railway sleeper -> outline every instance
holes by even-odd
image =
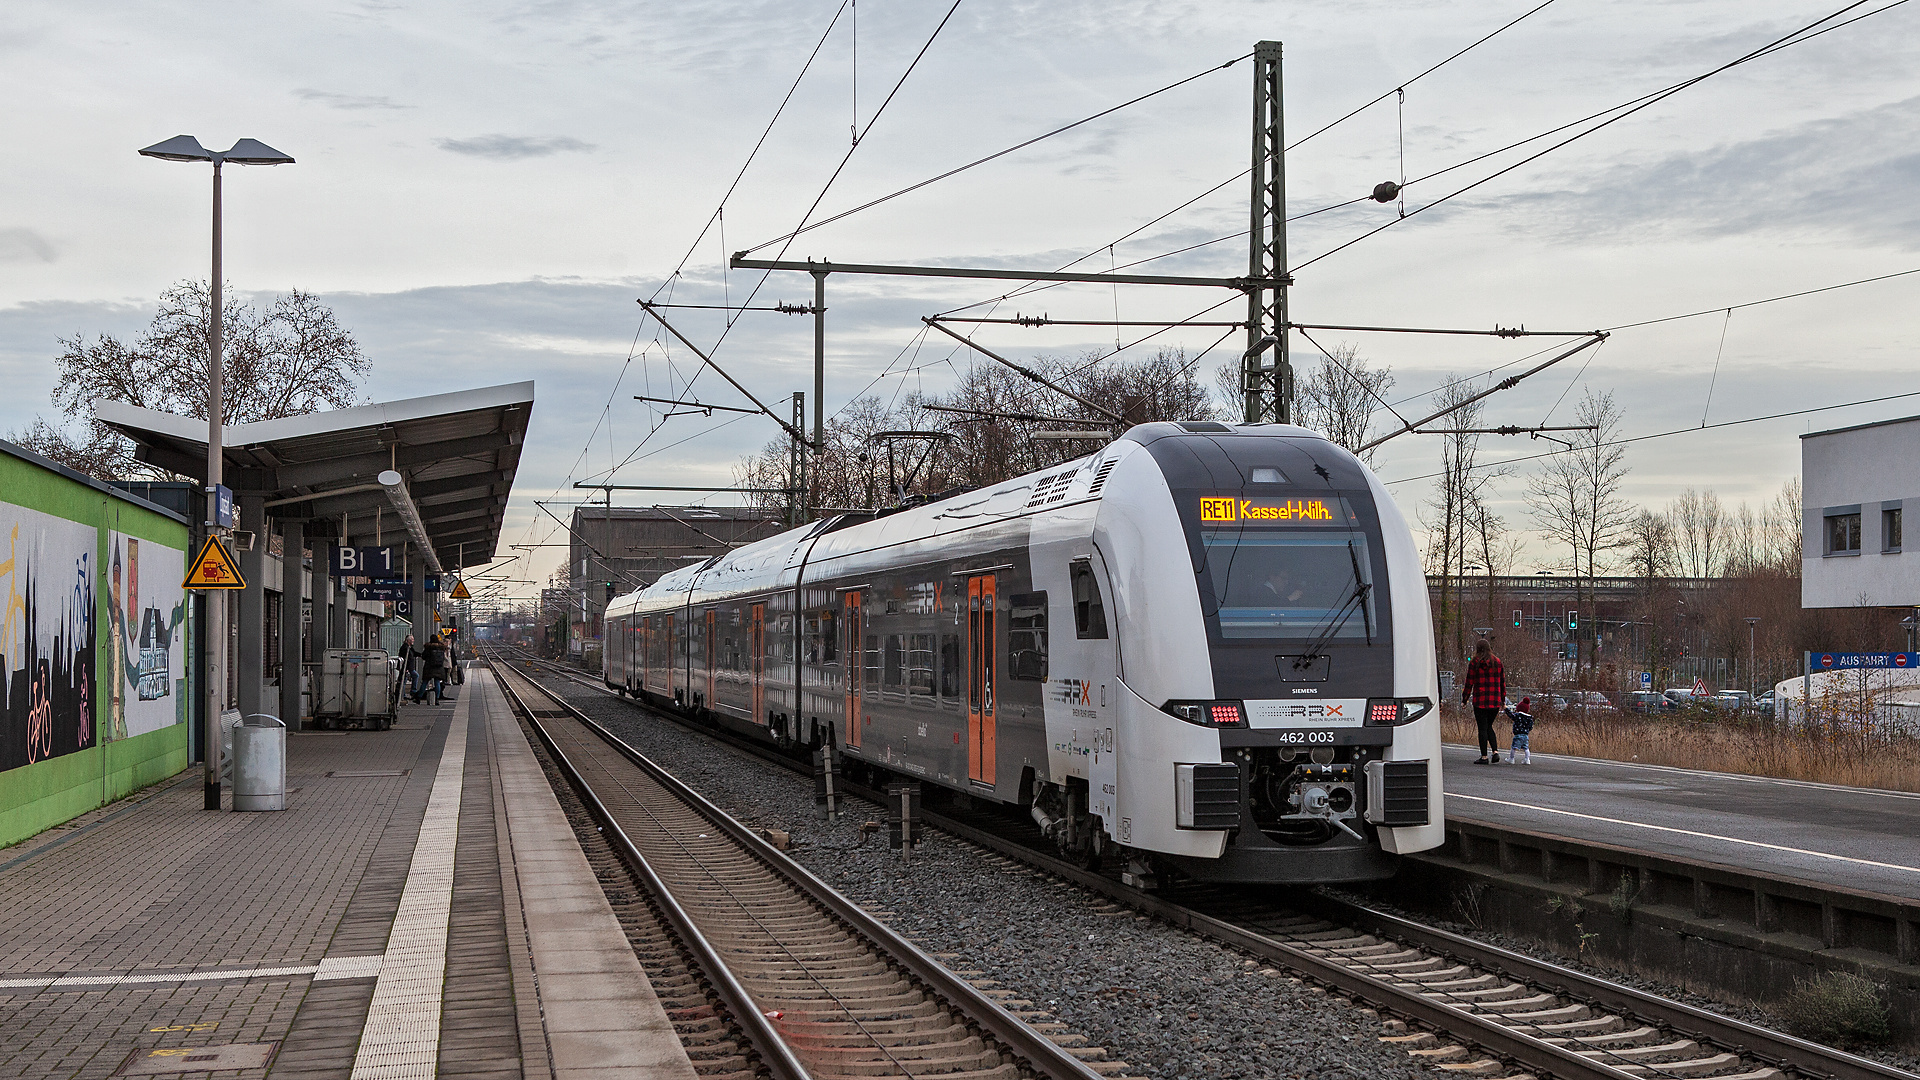
[[[990,1068],[999,1062],[999,1051],[992,1049],[977,1035],[968,1035],[950,1042],[924,1043],[866,1041],[856,1044],[842,1045],[790,1042],[796,1054],[805,1056],[808,1066],[817,1069],[823,1065],[836,1071],[846,1065],[899,1060],[949,1065],[944,1071]]]
[[[1444,1062],[1465,1060],[1472,1056],[1473,1051],[1461,1043],[1427,1048],[1416,1048],[1409,1051],[1410,1055],[1425,1062],[1436,1064]]]
[[[1438,1067],[1455,1075],[1490,1077],[1503,1076],[1507,1071],[1507,1066],[1498,1060],[1486,1058],[1465,1063],[1444,1063]]]
[[[822,1015],[849,1016],[860,1021],[893,1019],[912,1014],[910,1010],[929,1000],[925,994],[917,990],[906,990],[887,998],[870,998],[854,1003],[836,1001],[826,995],[778,997],[770,995],[757,996],[755,1000],[763,1009],[770,1010],[813,1012]]]
[[[1530,1033],[1536,1030],[1562,1030],[1574,1024],[1596,1020],[1593,1010],[1586,1005],[1574,1004],[1528,1012],[1508,1011],[1492,1018],[1507,1026]],[[1597,1022],[1607,1024],[1623,1024],[1619,1018],[1610,1016],[1597,1018]]]
[[[1460,1007],[1473,1011],[1483,1012],[1511,1018],[1530,1017],[1535,1013],[1547,1010],[1560,1003],[1554,994],[1534,993],[1527,996],[1506,998],[1483,998],[1459,1003]],[[1523,993],[1531,989],[1522,987]]]
[[[766,960],[737,955],[728,955],[729,965],[743,978],[766,980],[805,979],[845,986],[853,979],[858,986],[890,986],[900,981],[899,975],[884,961],[869,954],[853,962],[828,963],[817,967],[806,966],[785,958]]]
[[[1686,1056],[1699,1054],[1705,1049],[1697,1041],[1686,1039],[1669,1043],[1632,1047],[1576,1048],[1575,1053],[1609,1063],[1622,1059],[1630,1061],[1649,1060],[1668,1058],[1679,1060]]]
[[[782,1033],[797,1045],[848,1048],[876,1045],[888,1047],[920,1046],[924,1047],[963,1046],[967,1040],[979,1038],[962,1024],[950,1021],[946,1026],[924,1030],[883,1031],[870,1026],[864,1030],[854,1025],[838,1025],[846,1030],[828,1032],[820,1030],[821,1024],[804,1028],[785,1024],[780,1025]]]
[[[1555,1036],[1541,1035],[1542,1041],[1557,1045],[1573,1047],[1599,1047],[1638,1042],[1650,1039],[1664,1037],[1664,1033],[1654,1028],[1646,1026],[1628,1029],[1623,1029],[1600,1034],[1571,1036]]]
[[[1742,1064],[1741,1057],[1728,1051],[1706,1057],[1683,1061],[1662,1062],[1657,1064],[1635,1063],[1616,1063],[1611,1066],[1629,1074],[1654,1073],[1663,1077],[1711,1077]]]

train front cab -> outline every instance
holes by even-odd
[[[1094,541],[1112,583],[1111,605],[1124,669],[1115,771],[1118,796],[1108,831],[1119,843],[1160,852],[1182,872],[1205,881],[1333,883],[1391,876],[1398,854],[1435,847],[1443,840],[1437,693],[1424,575],[1404,520],[1370,471],[1343,450],[1299,428],[1166,424],[1134,429],[1126,438],[1144,444],[1123,458],[1096,525]],[[1169,561],[1194,572],[1167,573]]]

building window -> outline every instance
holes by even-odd
[[[1902,549],[1902,508],[1883,509],[1882,514],[1882,551],[1896,553]]]
[[[1825,518],[1826,530],[1826,555],[1858,554],[1861,546],[1861,514],[1856,512],[1846,514],[1830,515]]]

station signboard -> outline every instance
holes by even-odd
[[[404,601],[410,598],[410,586],[404,582],[398,583],[377,583],[355,585],[357,599],[364,601]]]
[[[380,577],[395,574],[403,566],[400,548],[393,546],[374,546],[356,547],[334,546],[329,568],[333,577]]]

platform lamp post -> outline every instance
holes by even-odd
[[[1746,617],[1744,620],[1749,628],[1749,640],[1748,701],[1750,705],[1756,695],[1755,638],[1755,628],[1760,621],[1760,617]]]
[[[241,138],[226,152],[207,151],[192,135],[180,135],[140,150],[140,155],[175,162],[210,162],[213,167],[212,206],[208,404],[208,446],[206,492],[206,529],[210,535],[231,531],[231,520],[220,521],[217,496],[223,481],[222,427],[224,408],[223,377],[223,287],[222,164],[229,162],[242,165],[273,165],[293,163],[294,159],[258,141]],[[207,662],[202,673],[207,711],[204,733],[204,809],[220,810],[222,758],[219,697],[225,681],[213,679],[215,650],[225,646],[224,600],[207,602]]]

